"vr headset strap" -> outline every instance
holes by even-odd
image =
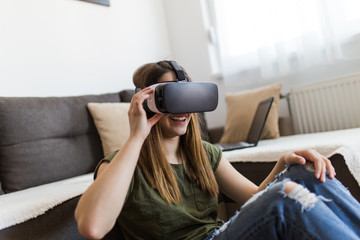
[[[187,81],[186,76],[185,78],[185,74],[183,70],[178,64],[176,61],[170,60],[165,61],[168,62],[172,67],[175,72],[177,78],[177,82],[182,81]],[[135,90],[135,94],[136,93],[142,89],[143,88],[136,88]]]
[[[176,74],[177,78],[177,81],[186,81],[185,73],[184,72],[181,67],[180,67],[176,61],[175,61],[169,60],[171,61],[165,61],[167,62],[171,65]]]

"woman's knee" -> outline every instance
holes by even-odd
[[[295,182],[302,182],[311,180],[312,181],[317,180],[314,176],[314,171],[311,164],[302,165],[298,164],[294,164],[289,166],[282,172],[277,175],[276,178],[278,182],[282,181],[285,179],[292,179],[297,181]]]
[[[299,185],[299,184],[292,181],[286,181],[284,184],[284,190],[285,194],[289,194],[293,189]]]
[[[313,193],[312,193],[306,188],[300,184],[296,183],[292,181],[285,181],[284,184],[284,192],[285,196],[290,198],[301,204],[302,208],[302,210],[312,208],[318,200],[318,197]]]

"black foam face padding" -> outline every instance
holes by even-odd
[[[155,90],[155,100],[156,106],[159,111],[163,113],[187,113],[204,112],[211,111],[215,110],[218,104],[218,89],[216,84],[207,82],[183,82],[185,83],[177,82],[172,83],[164,84],[158,86]]]

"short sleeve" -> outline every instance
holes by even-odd
[[[209,161],[214,172],[215,172],[219,164],[222,157],[222,153],[221,149],[220,149],[212,144],[208,142],[204,141],[202,141],[204,149],[207,154]]]
[[[96,179],[97,173],[99,168],[102,163],[107,162],[111,162],[111,161],[115,156],[118,152],[120,150],[117,150],[115,151],[102,159],[100,161],[96,167],[94,173],[94,180]],[[131,180],[130,184],[126,197],[125,201],[127,200],[129,195],[132,191],[134,187],[134,175]]]
[[[97,173],[99,168],[102,163],[106,162],[110,162],[112,160],[119,150],[118,150],[116,151],[115,151],[102,159],[100,161],[97,165],[94,172],[94,180],[96,179]]]

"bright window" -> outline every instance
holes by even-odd
[[[359,51],[353,51],[345,49],[359,41],[356,36],[360,33],[360,1],[356,0],[262,0],[210,0],[213,7],[214,17],[213,23],[217,33],[219,54],[224,75],[232,75],[258,68],[264,78],[273,78],[277,76],[282,76],[314,66],[324,65],[346,59],[360,57]]]

